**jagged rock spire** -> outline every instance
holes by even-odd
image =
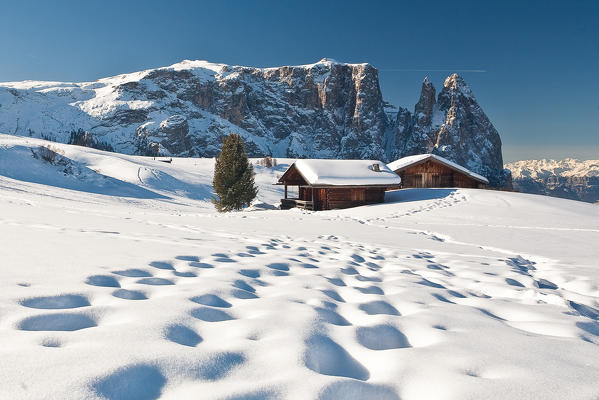
[[[422,85],[420,97],[418,101],[415,106],[414,113],[416,119],[415,123],[420,126],[426,126],[431,124],[432,118],[433,108],[436,102],[436,90],[432,82],[429,81],[428,77],[425,77]]]
[[[423,82],[420,97],[414,108],[413,122],[407,131],[398,132],[403,142],[401,156],[422,153],[433,153],[438,154],[483,175],[488,178],[493,186],[504,186],[509,179],[503,171],[503,163],[501,151],[501,141],[498,133],[474,97],[471,90],[461,76],[455,73],[445,79],[443,88],[435,100],[435,88],[427,77]],[[405,113],[401,116],[405,121]]]

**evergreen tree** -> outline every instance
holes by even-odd
[[[219,212],[227,212],[233,210],[238,210],[245,206],[248,206],[257,195],[257,187],[255,186],[253,168],[247,156],[244,144],[242,138],[237,134],[231,134],[224,138],[220,155],[216,160],[213,182],[213,187],[218,197],[213,199],[213,203]]]

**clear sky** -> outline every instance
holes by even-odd
[[[463,76],[502,137],[505,161],[527,158],[554,157],[599,158],[599,0],[579,1],[395,1],[129,1],[125,0],[35,1],[3,1],[0,7],[0,81],[35,80],[87,81],[116,74],[172,64],[183,59],[202,59],[214,62],[262,67],[311,63],[325,57],[347,62],[368,62],[379,68],[381,87],[385,99],[394,104],[412,109],[418,97],[422,79],[428,75],[439,91],[445,76],[456,70]]]

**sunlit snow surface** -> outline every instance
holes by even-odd
[[[170,163],[58,144],[75,173],[65,176],[60,166],[48,166],[30,155],[43,141],[0,135],[0,399],[490,399],[595,399],[599,397],[599,206],[526,194],[476,190],[407,190],[388,193],[386,204],[328,212],[283,211],[271,209],[281,196],[281,187],[271,185],[292,160],[283,160],[275,170],[256,167],[261,193],[255,206],[244,212],[217,214],[210,203],[213,159],[175,159]]]

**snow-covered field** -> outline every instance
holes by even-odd
[[[599,387],[599,206],[579,202],[524,194],[477,190],[430,189],[388,192],[386,204],[336,211],[315,212],[274,210],[282,189],[271,184],[286,165],[271,170],[256,166],[260,197],[257,205],[241,213],[217,214],[210,203],[213,159],[176,159],[171,163],[52,143],[64,152],[64,162],[53,167],[31,156],[43,141],[0,134],[0,398],[7,399],[455,399],[598,399]]]

